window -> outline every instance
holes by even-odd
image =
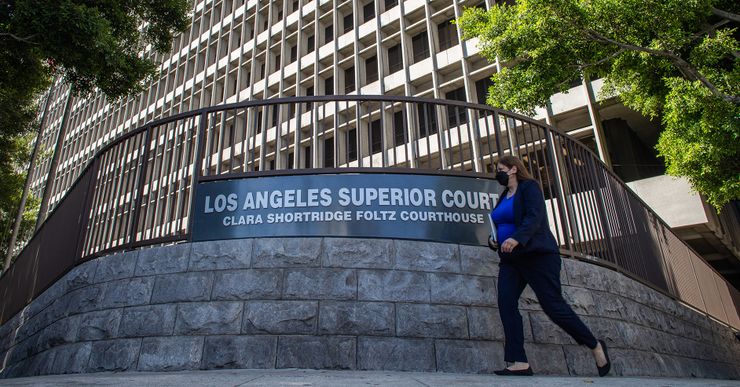
[[[382,142],[381,127],[381,123],[380,119],[376,119],[370,123],[370,147],[371,153],[377,153],[382,151]]]
[[[347,153],[348,161],[356,161],[358,156],[357,151],[357,133],[356,129],[352,129],[347,132]]]
[[[388,10],[398,5],[398,0],[385,0],[385,9]]]
[[[275,56],[275,66],[274,71],[276,71],[280,70],[281,64],[281,55],[279,54]]]
[[[296,61],[297,59],[297,47],[296,45],[292,45],[290,49],[290,61],[291,63]]]
[[[325,39],[325,43],[331,42],[333,39],[333,26],[328,26],[327,28],[326,26],[324,33]]]
[[[351,68],[346,69],[344,73],[345,83],[345,94],[354,91],[355,89],[354,67],[349,67]]]
[[[287,154],[287,164],[286,169],[293,169],[294,160],[295,160],[293,151]]]
[[[324,140],[323,165],[325,168],[329,168],[334,167],[334,149],[333,138],[328,138]]]
[[[475,87],[476,85],[477,102],[480,104],[486,104],[486,97],[488,93],[488,89],[493,85],[493,83],[490,78],[484,78],[476,82]]]
[[[325,95],[333,95],[334,93],[333,77],[328,78],[324,80],[324,85]]]
[[[292,8],[294,12],[299,10],[299,8],[300,4],[298,0],[294,0],[292,3]]]
[[[467,109],[461,107],[451,106],[447,106],[448,114],[448,122],[450,127],[461,125],[467,122]],[[450,92],[446,93],[446,99],[460,101],[466,102],[466,97],[464,87],[461,87]]]
[[[279,110],[278,106],[274,106],[272,109],[272,121],[270,126],[276,126],[278,122],[278,116]]]
[[[406,143],[406,132],[404,122],[404,111],[399,111],[394,113],[393,118],[394,140],[394,145],[397,146]]]
[[[372,1],[367,4],[366,3],[363,7],[364,22],[367,22],[375,17],[375,14],[374,1]]]
[[[310,53],[314,51],[315,47],[314,36],[312,35],[307,38],[307,53]]]
[[[417,63],[424,59],[430,57],[428,39],[426,31],[425,31],[417,35],[412,38],[412,42],[414,55],[414,62]]]
[[[401,53],[401,46],[402,45],[398,44],[388,49],[389,72],[394,73],[402,69],[403,65]]]
[[[346,15],[343,20],[344,32],[346,33],[352,30],[353,28],[353,16],[350,12],[350,14]]]
[[[314,88],[312,87],[308,87],[306,90],[306,96],[313,96],[314,94]],[[312,104],[311,102],[307,102],[306,105],[306,111],[309,111],[311,108]]]
[[[367,59],[365,63],[366,65],[366,81],[368,84],[374,82],[378,80],[378,76],[377,55]]]
[[[433,105],[426,104],[418,106],[418,110],[419,126],[420,137],[425,137],[431,134],[437,133],[436,110]]]
[[[458,44],[457,33],[455,26],[451,23],[453,19],[450,19],[443,22],[438,25],[438,30],[439,42],[440,50],[445,50],[450,48]]]
[[[312,147],[308,146],[304,149],[304,168],[312,168],[312,157],[311,148]]]

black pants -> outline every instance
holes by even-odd
[[[561,259],[558,254],[534,254],[501,260],[498,282],[498,301],[499,311],[505,334],[505,362],[527,362],[524,346],[522,319],[518,309],[518,301],[527,283],[532,288],[542,308],[548,317],[572,337],[578,344],[585,345],[592,349],[597,346],[597,341],[589,329],[573,311],[563,298],[560,279]]]

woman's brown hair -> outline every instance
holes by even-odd
[[[518,158],[514,156],[503,156],[498,160],[497,164],[502,164],[510,169],[515,166],[517,167],[517,171],[516,175],[518,181],[531,180],[535,180],[530,174],[528,170],[522,161]]]

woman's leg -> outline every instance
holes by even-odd
[[[498,289],[498,304],[500,316],[504,330],[505,338],[505,361],[510,363],[517,362],[527,363],[527,358],[524,349],[524,340],[522,319],[518,309],[518,301],[526,285],[526,283],[517,269],[511,265],[502,262],[499,267],[499,273],[497,291]]]
[[[559,255],[543,255],[530,258],[531,265],[527,265],[527,270],[522,270],[522,275],[535,293],[544,311],[549,318],[571,336],[578,344],[585,345],[592,350],[598,346],[598,342],[589,329],[563,298],[560,279],[561,259]]]

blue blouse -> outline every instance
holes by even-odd
[[[501,199],[500,203],[490,214],[492,220],[496,226],[497,234],[497,242],[502,243],[516,232],[516,227],[514,217],[514,210],[513,208],[514,196],[508,198],[504,195]]]

